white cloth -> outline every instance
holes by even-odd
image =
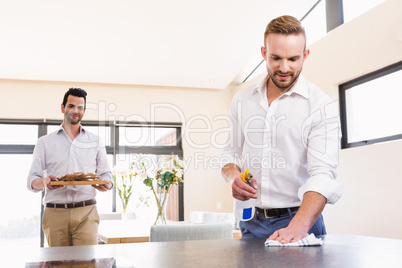
[[[296,242],[283,244],[277,241],[271,240],[266,240],[265,245],[267,247],[296,247],[315,246],[321,246],[323,243],[322,239],[318,238],[317,239],[313,233],[308,236]]]
[[[28,189],[34,192],[38,192],[42,190],[36,190],[32,188],[32,180],[43,177],[47,175],[52,175],[60,177],[70,173],[78,172],[93,173],[100,175],[101,179],[111,181],[112,177],[110,168],[107,159],[105,147],[97,135],[86,131],[82,126],[77,137],[73,140],[69,137],[61,125],[58,130],[40,138],[38,140],[34,150],[32,165],[27,180],[27,185]],[[89,185],[68,185],[51,191],[46,191],[44,203],[64,203],[77,202],[92,199],[96,197],[96,192],[95,188]]]
[[[242,171],[249,170],[257,181],[258,187],[256,206],[262,208],[280,208],[300,206],[304,193],[311,191],[318,192],[327,198],[327,202],[332,204],[339,200],[342,194],[342,186],[335,181],[338,162],[339,144],[341,134],[337,103],[315,86],[307,81],[300,75],[299,79],[291,89],[268,105],[266,89],[266,83],[268,76],[257,85],[253,85],[240,91],[234,96],[230,110],[230,129],[228,145],[224,150],[221,159],[221,168],[228,163],[233,163],[240,167]]]

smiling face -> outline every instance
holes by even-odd
[[[288,91],[296,82],[302,70],[304,61],[309,54],[309,50],[305,48],[305,38],[303,34],[292,34],[270,33],[267,37],[265,47],[261,47],[261,52],[266,62],[267,71],[271,82],[279,89],[284,92]]]
[[[78,124],[82,119],[85,113],[85,101],[83,97],[77,97],[69,94],[66,105],[61,104],[62,113],[64,113],[64,122],[66,122],[72,125]]]

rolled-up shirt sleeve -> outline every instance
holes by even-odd
[[[45,163],[45,146],[42,139],[38,139],[38,140],[34,149],[33,155],[33,159],[27,180],[27,189],[34,192],[39,192],[43,190],[37,190],[32,188],[32,183],[35,179],[44,177]]]
[[[339,143],[341,135],[339,117],[335,102],[332,102],[316,112],[307,120],[310,130],[307,136],[307,148],[308,170],[309,178],[299,189],[298,195],[301,201],[305,193],[311,191],[317,192],[323,195],[327,200],[327,204],[334,204],[340,199],[343,193],[343,187],[335,180],[337,176],[336,170],[338,165],[339,149]]]

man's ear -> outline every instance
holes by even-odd
[[[64,106],[65,105],[61,104],[61,111],[64,115],[65,110],[64,112],[65,108],[64,110]]]
[[[267,61],[267,54],[266,56],[267,53],[266,48],[263,46],[261,46],[261,54],[265,61]]]
[[[310,49],[305,49],[304,53],[303,54],[303,60],[306,60],[310,53]]]

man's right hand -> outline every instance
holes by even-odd
[[[249,199],[252,198],[256,199],[258,197],[257,194],[257,183],[255,179],[251,177],[251,180],[253,187],[252,187],[243,181],[240,176],[240,172],[236,175],[234,175],[232,185],[232,196],[237,199],[241,201],[244,201]]]
[[[56,176],[52,175],[49,175],[49,176],[42,178],[40,178],[33,180],[32,184],[32,188],[37,189],[35,190],[40,190],[46,187],[48,190],[52,190],[63,187],[63,185],[50,185],[51,181],[56,181],[58,180]]]
[[[231,188],[232,186],[232,196],[237,199],[241,201],[243,201],[247,200],[251,198],[257,198],[257,190],[258,188],[256,180],[252,177],[251,180],[253,187],[250,186],[242,180],[240,176],[241,172],[239,167],[237,165],[233,164],[226,164],[222,169],[222,174],[225,178],[227,181],[232,183]]]

